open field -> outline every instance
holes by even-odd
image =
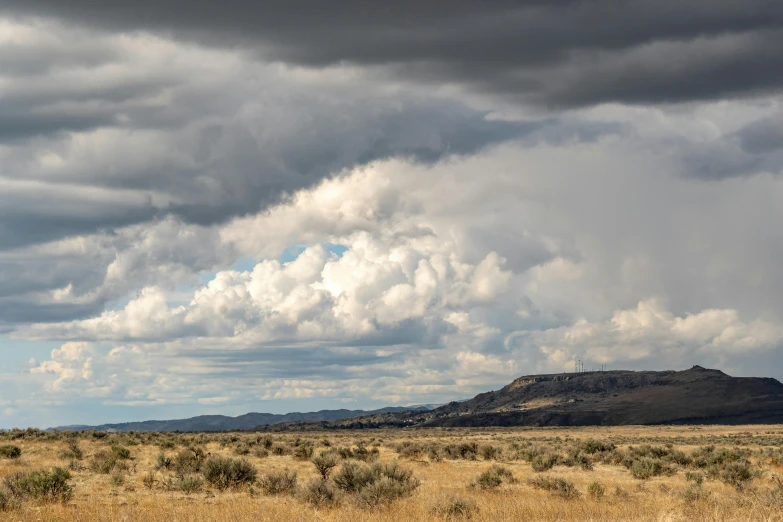
[[[776,478],[783,469],[783,426],[685,426],[681,427],[619,427],[611,428],[380,430],[269,434],[263,433],[50,433],[34,431],[1,432],[0,437],[1,519],[15,521],[188,521],[203,520],[226,521],[417,521],[422,520],[569,521],[783,520],[783,486]],[[35,474],[58,466],[68,473]],[[329,478],[320,481],[314,458]]]

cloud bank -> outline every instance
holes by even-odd
[[[441,402],[499,387],[520,374],[570,370],[575,357],[616,368],[676,368],[700,363],[740,375],[778,375],[783,332],[783,210],[783,103],[780,71],[783,12],[778,2],[586,2],[401,2],[392,9],[341,0],[324,9],[311,2],[105,2],[10,0],[0,5],[0,349],[6,357],[0,367],[1,427],[140,419],[212,412],[236,413]]]
[[[82,0],[8,0],[4,5],[5,12],[67,19],[110,30],[161,31],[182,38],[226,46],[241,45],[254,50],[266,59],[321,68],[346,62],[362,66],[386,68],[409,79],[441,84],[456,83],[477,91],[498,94],[529,103],[551,106],[578,106],[606,102],[653,103],[711,99],[779,90],[783,75],[779,67],[783,45],[783,7],[773,0],[766,0],[749,5],[739,0],[721,0],[717,2],[632,0],[620,4],[608,0],[514,1],[481,2],[470,0],[447,2],[405,0],[392,6],[367,8],[365,2],[342,0],[325,5],[311,0],[261,3],[233,0],[217,3],[206,0],[117,1],[98,4]]]

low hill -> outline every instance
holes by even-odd
[[[720,371],[695,366],[685,371],[610,371],[522,376],[500,390],[480,394],[468,401],[451,403],[429,411],[386,412],[337,421],[313,423],[294,422],[277,425],[274,429],[312,429],[402,427],[557,426],[610,425],[783,423],[783,384],[773,378],[740,378],[730,376]]]
[[[156,420],[98,425],[99,426],[77,425],[62,426],[49,429],[56,430],[65,430],[128,431],[152,431],[163,432],[180,431],[184,432],[207,431],[227,431],[250,430],[260,426],[291,422],[336,421],[353,417],[371,415],[379,415],[410,410],[426,410],[430,406],[412,406],[410,407],[388,407],[372,411],[343,409],[335,410],[325,410],[304,413],[296,412],[284,414],[258,413],[249,413],[235,417],[219,415],[203,415],[185,419],[165,420]]]

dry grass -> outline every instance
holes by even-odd
[[[78,448],[83,454],[81,460],[72,457],[67,439],[61,434],[0,432],[0,444],[13,444],[23,451],[17,459],[0,459],[0,477],[58,466],[70,470],[73,497],[63,504],[23,499],[0,514],[0,519],[14,521],[304,521],[391,522],[448,520],[501,521],[783,521],[783,487],[775,478],[783,467],[783,426],[738,426],[734,427],[632,427],[561,429],[390,430],[257,434],[117,434],[98,439],[91,433],[79,434]],[[371,468],[374,461],[383,463],[398,460],[402,468],[410,469],[421,485],[408,496],[370,507],[357,500],[357,493],[341,492],[339,505],[317,505],[306,499],[306,488],[322,477],[310,461],[295,458],[297,446],[311,445],[315,455],[361,446],[370,451],[353,451],[365,461],[358,464]],[[222,490],[207,483],[194,492],[178,486],[202,477],[201,464],[214,457],[244,459],[259,471],[255,482]],[[647,444],[655,451],[680,451],[689,458],[686,463],[678,452],[664,462],[667,472],[642,480],[633,477],[627,463],[611,461],[632,455],[630,448]],[[266,496],[259,484],[268,474],[285,470],[297,472],[298,493]],[[112,452],[112,445],[128,448],[130,459],[119,459],[110,473],[95,472],[91,466],[94,456]],[[159,467],[161,451],[173,459],[187,446],[204,450],[185,470]],[[471,487],[479,475],[499,463],[514,476],[493,488]],[[475,443],[479,449],[475,460],[450,460],[446,445]],[[537,452],[558,455],[558,464],[548,471],[534,472],[528,459]],[[541,478],[562,479],[574,487],[576,495],[559,495],[557,489],[540,488]],[[617,447],[580,456],[573,454],[589,438]],[[716,449],[697,462],[690,457],[696,449],[713,444]],[[748,464],[752,477],[739,487],[731,481],[745,476],[736,469]],[[710,464],[718,455],[733,455],[733,464]],[[283,455],[262,456],[275,445],[286,447]],[[400,451],[405,443],[424,447],[422,451]],[[591,484],[601,484],[603,495],[589,494]],[[701,485],[692,479],[698,473],[705,477]]]

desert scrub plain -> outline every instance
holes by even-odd
[[[276,433],[148,433],[46,432],[35,430],[0,431],[0,520],[19,521],[370,521],[648,521],[783,520],[783,485],[777,476],[783,469],[783,426],[684,426],[670,427],[450,429],[418,429]]]

